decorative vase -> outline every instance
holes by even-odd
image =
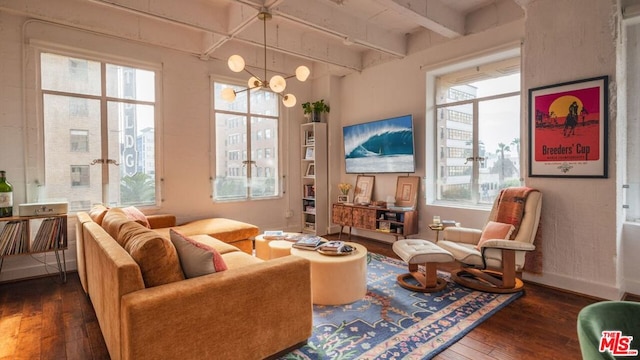
[[[319,112],[314,110],[312,113],[312,116],[311,121],[314,122],[321,122],[321,118],[322,112]]]
[[[338,195],[338,203],[344,203],[348,202],[348,195],[341,194],[343,195]]]

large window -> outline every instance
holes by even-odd
[[[277,95],[269,91],[257,90],[239,92],[234,102],[227,102],[221,99],[221,91],[226,87],[231,87],[238,91],[243,89],[230,84],[213,82],[214,102],[214,112],[213,116],[215,135],[215,166],[214,199],[218,201],[231,200],[244,200],[274,197],[279,195],[278,175],[279,171],[278,158],[278,141],[279,105]]]
[[[44,198],[55,199],[67,198],[71,211],[84,210],[93,203],[105,203],[112,206],[129,205],[156,205],[155,144],[155,71],[107,63],[94,60],[43,52],[40,56],[40,73],[43,108],[44,160]]]
[[[640,104],[637,100],[637,95],[640,90],[640,72],[638,71],[640,64],[640,17],[630,19],[626,28],[626,108],[626,141],[627,145],[626,162],[626,181],[624,204],[626,209],[625,216],[626,221],[640,223],[640,144],[638,140],[640,137]]]
[[[436,134],[434,157],[436,173],[435,201],[449,201],[461,204],[480,205],[491,204],[501,188],[520,185],[520,58],[515,58],[481,65],[440,75],[435,78],[435,94],[434,119]]]

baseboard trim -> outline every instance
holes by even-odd
[[[57,267],[57,263],[54,256],[51,256],[51,259],[47,258],[46,265],[36,260],[25,266],[7,266],[6,261],[0,273],[0,284],[5,283],[26,280],[36,278],[52,276],[58,276],[59,274]],[[76,259],[66,259],[66,273],[77,271]],[[28,255],[23,255],[24,257],[28,257]]]
[[[552,287],[569,292],[585,295],[599,299],[614,300],[620,300],[624,292],[622,290],[616,287],[605,284],[590,282],[583,280],[579,280],[562,275],[545,273],[541,275],[536,275],[525,273],[523,273],[523,280],[534,283]]]

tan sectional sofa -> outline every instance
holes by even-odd
[[[78,212],[77,233],[78,255],[78,268],[84,287],[92,302],[111,359],[262,359],[300,345],[312,334],[312,311],[310,281],[310,265],[308,260],[292,256],[265,261],[256,258],[225,242],[206,234],[187,234],[190,238],[214,248],[220,253],[229,269],[185,280],[175,248],[167,236],[168,228],[150,229],[128,218],[120,208],[106,211]],[[171,217],[148,217],[149,225],[171,224]],[[186,229],[185,234],[196,229],[194,224],[181,228]],[[235,238],[231,231],[222,231],[228,239]],[[205,228],[208,233],[216,222],[209,222]],[[237,231],[252,231],[246,228]]]

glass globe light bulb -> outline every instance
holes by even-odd
[[[296,105],[297,100],[295,96],[292,94],[285,94],[282,101],[285,106],[286,107],[290,108]]]
[[[274,75],[270,80],[269,82],[269,86],[272,91],[278,93],[280,93],[285,90],[286,86],[286,81],[282,76],[278,75]]]
[[[236,93],[235,92],[232,88],[227,87],[222,90],[221,95],[222,99],[226,101],[230,102],[234,101],[236,97]]]
[[[298,67],[295,72],[296,73],[296,77],[299,81],[303,82],[306,81],[310,74],[310,72],[309,68],[303,65],[302,65]]]
[[[261,87],[261,81],[257,78],[253,76],[248,80],[248,85],[249,89],[253,89],[256,88]]]
[[[230,69],[234,72],[240,72],[244,70],[245,66],[245,62],[243,58],[239,55],[233,55],[229,57],[228,61],[228,65]]]

